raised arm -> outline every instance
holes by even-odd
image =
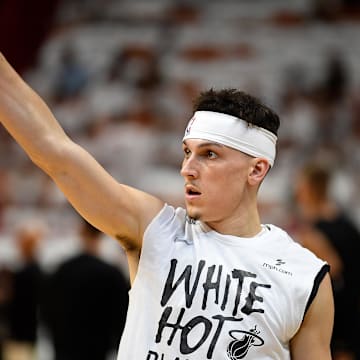
[[[291,342],[291,359],[296,360],[331,360],[330,343],[332,334],[334,313],[334,307],[330,276],[327,274],[321,283],[318,292],[308,310],[301,327]]]
[[[34,163],[47,173],[56,183],[77,211],[91,223],[105,233],[118,239],[128,252],[135,251],[140,251],[143,232],[147,225],[163,205],[162,201],[150,195],[130,187],[118,183],[104,170],[90,154],[72,141],[65,133],[45,103],[21,78],[0,53],[0,121],[12,136],[26,152]]]

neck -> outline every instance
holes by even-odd
[[[226,235],[231,235],[241,237],[252,237],[258,234],[261,230],[261,224],[260,217],[256,205],[251,208],[244,211],[240,212],[240,215],[236,215],[230,218],[225,219],[217,221],[206,222],[206,224],[219,233]]]

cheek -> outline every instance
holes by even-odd
[[[244,178],[237,173],[229,173],[217,177],[217,178],[212,184],[210,188],[211,192],[209,194],[213,200],[213,201],[219,203],[216,205],[220,206],[224,203],[232,202],[239,198],[243,192],[245,184],[244,183]]]

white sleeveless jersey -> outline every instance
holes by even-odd
[[[127,320],[119,349],[118,360],[185,360],[290,359],[289,342],[301,325],[307,307],[316,293],[319,284],[328,269],[326,264],[295,242],[283,230],[268,224],[265,231],[252,238],[242,238],[217,233],[200,222],[187,219],[185,210],[165,205],[161,212],[155,217],[145,232],[142,251],[137,275],[131,291]]]

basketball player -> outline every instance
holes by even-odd
[[[291,240],[287,234],[276,226],[261,224],[257,207],[257,192],[265,176],[273,165],[279,120],[277,115],[250,95],[234,90],[209,91],[200,96],[195,106],[195,114],[187,126],[183,140],[184,158],[181,171],[185,185],[184,190],[186,209],[175,209],[149,194],[118,183],[82,148],[70,140],[45,104],[33,90],[29,88],[2,56],[0,62],[0,120],[7,130],[24,149],[33,161],[53,179],[79,213],[97,228],[118,240],[127,253],[132,284],[126,325],[120,345],[118,359],[154,360],[245,359],[268,359],[325,360],[331,358],[329,347],[333,321],[333,298],[327,264]]]

